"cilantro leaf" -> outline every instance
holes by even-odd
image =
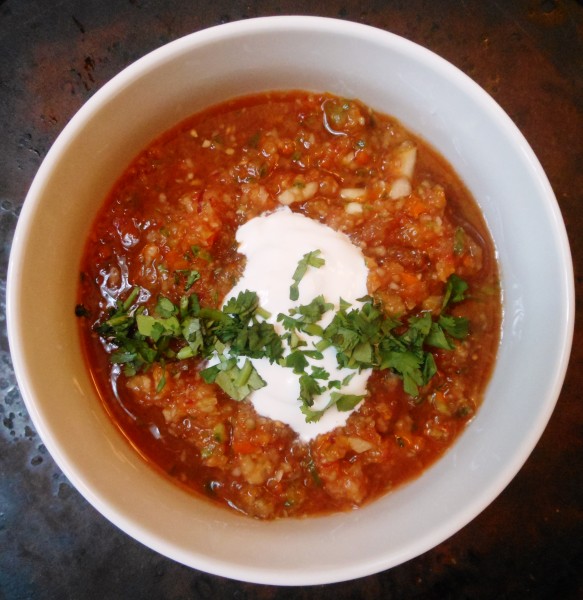
[[[205,369],[200,374],[207,383],[216,383],[228,395],[233,399],[237,401],[242,401],[253,391],[261,388],[265,386],[266,382],[262,379],[249,359],[244,362],[243,366],[239,367],[235,359],[226,359],[223,357],[219,357],[221,362]]]
[[[437,323],[432,323],[429,333],[425,341],[426,344],[441,349],[450,350],[454,348],[453,344],[448,340],[446,336],[442,325]]]
[[[448,307],[450,303],[457,303],[463,301],[465,298],[465,293],[469,287],[467,282],[454,273],[447,280],[445,293],[442,305],[442,310],[444,310]]]
[[[201,278],[200,271],[193,269],[190,270],[186,269],[176,270],[176,275],[175,279],[181,277],[185,280],[184,287],[184,291],[186,292],[190,290],[196,281],[197,281]],[[175,282],[178,283],[178,281]]]
[[[302,403],[308,406],[313,406],[313,397],[320,394],[324,391],[315,378],[304,372],[299,378],[300,388],[300,399]]]
[[[288,355],[285,359],[285,366],[292,369],[295,374],[300,374],[304,373],[305,369],[308,367],[309,363],[305,355],[302,351],[296,350]]]
[[[206,250],[197,245],[192,245],[190,249],[192,253],[193,257],[197,258],[198,257],[210,263],[213,259],[212,255]]]
[[[299,284],[300,282],[307,272],[309,266],[320,268],[325,264],[325,260],[319,256],[321,252],[320,250],[316,250],[306,253],[300,260],[292,277],[294,283],[290,287],[290,299],[296,302],[299,298]]]
[[[323,368],[324,367],[312,366],[311,373],[312,377],[316,379],[328,380],[330,376],[330,373]]]
[[[343,412],[347,412],[351,410],[357,406],[360,401],[364,398],[364,395],[343,394],[336,392],[332,392],[331,399],[334,403],[339,411]]]
[[[237,296],[230,298],[221,311],[228,315],[237,315],[243,319],[247,317],[250,317],[257,308],[259,304],[259,300],[257,294],[248,290],[240,292]]]
[[[174,337],[180,335],[180,325],[178,319],[173,316],[166,318],[158,317],[142,314],[138,314],[136,317],[136,322],[139,333],[144,336],[152,338],[153,342],[158,342],[162,336],[167,336]]]
[[[301,323],[313,324],[318,322],[326,312],[333,309],[333,304],[325,301],[324,296],[320,295],[313,299],[310,303],[298,306],[290,310],[290,314],[294,316],[298,315],[298,318]]]
[[[365,396],[363,395],[344,394],[337,392],[332,392],[328,403],[322,409],[316,410],[313,409],[305,403],[299,408],[305,416],[307,422],[317,422],[332,406],[336,406],[339,412],[347,412],[353,409],[362,401]]]
[[[176,314],[177,308],[169,299],[163,296],[160,296],[156,305],[155,311],[160,317],[164,318],[168,318]]]
[[[463,317],[458,317],[450,315],[445,315],[441,314],[439,318],[438,323],[441,328],[447,332],[447,334],[456,339],[463,339],[469,334],[469,322],[467,318]]]
[[[119,300],[95,330],[111,346],[110,361],[121,366],[126,376],[132,376],[158,362],[164,369],[158,384],[159,391],[165,386],[167,365],[170,361],[218,356],[219,362],[200,371],[204,380],[218,385],[232,398],[239,401],[265,385],[250,359],[265,358],[291,369],[299,376],[301,410],[308,422],[316,421],[334,404],[340,410],[352,410],[363,397],[341,393],[355,373],[363,369],[389,370],[401,378],[405,392],[420,401],[420,388],[427,385],[437,372],[435,357],[429,349],[453,350],[454,341],[464,339],[469,333],[469,319],[446,313],[448,307],[465,299],[468,284],[454,273],[447,281],[440,315],[436,318],[428,311],[413,315],[403,322],[387,316],[381,304],[369,296],[358,299],[357,307],[339,298],[338,309],[325,329],[319,323],[325,313],[334,308],[321,294],[307,304],[294,307],[288,314],[278,314],[277,319],[286,332],[281,336],[267,319],[270,315],[260,307],[257,293],[246,290],[229,299],[222,308],[201,307],[197,294],[184,295],[176,302],[160,294],[153,308],[139,302],[151,295],[135,286],[124,301]],[[323,359],[322,352],[329,347],[335,348],[338,367],[352,369],[353,373],[342,380],[330,380],[330,374],[316,362]],[[305,254],[294,274],[296,288],[310,265],[319,269],[325,262],[315,251]],[[321,409],[313,409],[314,399],[325,392],[330,394],[328,404]],[[308,340],[302,339],[302,332],[312,337]],[[186,285],[189,281],[193,271],[188,274]]]

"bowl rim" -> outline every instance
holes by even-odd
[[[432,536],[389,565],[385,557],[379,557],[377,564],[355,565],[352,570],[339,574],[333,568],[318,574],[308,574],[304,577],[294,572],[280,576],[260,567],[251,575],[246,567],[243,572],[230,564],[203,564],[202,568],[216,574],[242,580],[281,585],[309,585],[336,582],[372,574],[415,557],[446,539],[467,524],[498,496],[524,464],[545,429],[557,402],[567,369],[573,340],[575,300],[573,266],[569,243],[559,207],[549,182],[538,160],[522,134],[501,107],[476,83],[456,67],[430,50],[391,32],[358,23],[331,18],[289,15],[257,18],[218,25],[189,34],[150,52],[125,68],[106,83],[89,98],[65,126],[43,160],[28,192],[16,227],[9,260],[7,286],[7,318],[8,336],[16,378],[32,422],[56,463],[81,494],[109,520],[136,539],[181,563],[188,564],[180,554],[164,547],[163,540],[150,541],[146,533],[137,534],[105,499],[84,485],[83,478],[61,452],[59,446],[46,429],[36,405],[37,401],[28,383],[29,374],[25,356],[21,354],[19,322],[22,318],[19,309],[18,290],[19,268],[27,241],[29,225],[37,206],[41,201],[43,186],[70,140],[91,116],[123,87],[146,73],[154,63],[161,63],[194,46],[212,43],[231,36],[244,35],[257,31],[335,31],[342,35],[369,36],[373,35],[398,44],[456,77],[460,83],[472,90],[473,96],[501,119],[512,134],[543,189],[554,224],[557,244],[564,262],[565,312],[562,354],[557,360],[548,401],[539,416],[537,424],[523,440],[522,452],[516,454],[489,489],[457,520],[455,531],[447,524],[433,532]]]

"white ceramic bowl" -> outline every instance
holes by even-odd
[[[68,124],[44,160],[23,207],[14,240],[9,270],[8,321],[12,356],[20,388],[33,421],[49,451],[71,482],[105,517],[142,543],[181,563],[222,576],[259,583],[300,585],[336,582],[382,571],[420,554],[451,536],[479,513],[502,491],[526,460],[548,422],[562,384],[572,340],[574,305],[572,264],[565,229],[550,185],[528,144],[500,107],[479,87],[450,64],[425,49],[392,34],[353,23],[311,17],[277,17],[233,23],[202,31],[178,40],[137,61],[97,92]],[[313,89],[355,98],[394,116],[434,145],[453,165],[481,205],[500,256],[504,302],[503,332],[497,365],[480,412],[448,454],[420,478],[358,511],[313,519],[261,522],[245,518],[193,498],[153,472],[127,444],[99,404],[81,355],[73,311],[81,252],[86,234],[98,207],[128,161],[156,135],[203,107],[229,97],[269,89]]]

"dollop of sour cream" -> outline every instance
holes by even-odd
[[[243,275],[228,295],[225,301],[243,291],[250,290],[257,293],[261,307],[270,313],[268,320],[281,335],[285,331],[276,318],[279,313],[289,314],[290,309],[308,303],[321,294],[326,301],[334,305],[334,309],[325,313],[320,323],[324,328],[331,321],[341,299],[357,306],[361,305],[356,301],[367,294],[367,278],[368,272],[362,252],[343,234],[287,208],[283,208],[271,213],[253,218],[239,228],[236,235],[240,251],[247,259]],[[267,385],[251,393],[249,398],[260,415],[288,424],[304,442],[345,424],[350,415],[360,404],[351,411],[341,412],[334,405],[316,422],[307,423],[301,409],[299,376],[290,369],[264,359],[251,359],[255,368]],[[370,370],[357,371],[338,368],[335,349],[331,347],[324,350],[322,360],[309,359],[312,364],[324,368],[330,375],[329,381],[335,380],[342,381],[352,375],[349,381],[337,391],[343,394],[365,395]],[[295,270],[305,254],[318,250],[325,263],[319,268],[309,267],[299,283],[299,298],[295,301],[290,300],[290,288]],[[313,409],[319,410],[328,404],[331,395],[328,391],[314,398]],[[304,337],[311,347],[309,335]]]

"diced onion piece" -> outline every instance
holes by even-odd
[[[294,185],[282,191],[277,198],[280,203],[287,206],[296,202],[300,202],[311,199],[316,193],[319,187],[317,182],[313,181],[303,185]]]
[[[373,445],[369,442],[361,438],[355,437],[349,437],[348,442],[350,446],[353,451],[359,454],[367,451],[373,448]]]
[[[307,183],[303,189],[303,199],[306,200],[311,198],[315,195],[318,190],[319,186],[317,182],[313,181],[308,183]]]
[[[299,200],[296,194],[293,193],[292,189],[287,189],[283,191],[278,195],[278,201],[282,204],[287,206]]]
[[[172,423],[176,421],[180,416],[180,414],[176,406],[172,406],[163,409],[162,412],[166,423]]]
[[[345,165],[348,165],[354,160],[355,156],[354,152],[349,152],[349,153],[345,155],[342,159],[342,163]]]
[[[356,200],[364,197],[366,190],[365,188],[344,188],[340,190],[340,195],[342,199],[349,200]]]
[[[406,196],[410,194],[412,190],[410,181],[405,177],[400,177],[392,182],[389,193],[389,197],[392,199],[398,199],[402,197]]]
[[[358,202],[350,202],[346,204],[345,209],[346,213],[349,214],[353,215],[358,214],[362,214],[363,212],[363,205]]]
[[[409,179],[413,177],[416,162],[417,152],[417,148],[410,142],[405,142],[398,148],[398,157],[400,165],[398,170],[398,174]]]

